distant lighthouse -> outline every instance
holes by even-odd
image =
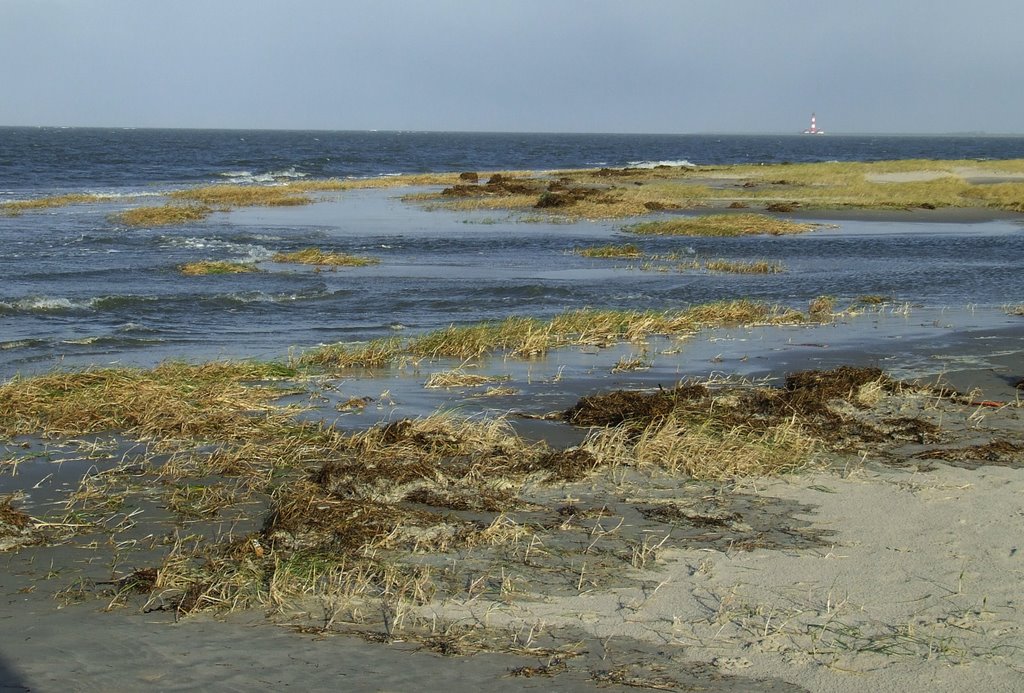
[[[803,134],[809,134],[813,135],[824,134],[824,130],[819,129],[816,124],[816,115],[812,113],[809,127],[803,131]]]

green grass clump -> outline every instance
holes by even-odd
[[[282,263],[305,264],[319,266],[348,266],[359,267],[372,265],[380,263],[377,259],[338,253],[328,253],[316,248],[309,248],[289,253],[283,252],[276,253],[271,260]]]
[[[112,221],[134,227],[146,227],[176,225],[200,221],[206,218],[213,211],[209,206],[192,204],[187,205],[169,204],[171,205],[138,207],[122,211],[111,216]]]
[[[190,276],[198,276],[231,274],[250,273],[259,271],[254,265],[223,261],[197,261],[199,262],[186,263],[180,266],[179,270],[183,275]]]
[[[682,217],[666,220],[647,222],[627,226],[624,230],[641,235],[713,236],[718,237],[752,235],[779,235],[804,233],[818,228],[815,224],[795,222],[758,214],[744,213],[740,214],[716,214],[693,217]]]

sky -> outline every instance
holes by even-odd
[[[1024,133],[1024,51],[1021,47],[1024,2],[1017,0],[591,0],[0,0],[0,125],[291,129],[669,133],[783,133],[803,130],[813,111],[825,131],[856,133]]]

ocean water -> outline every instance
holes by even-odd
[[[652,253],[681,253],[700,258],[775,259],[787,268],[781,275],[747,276],[653,271],[573,254],[574,247],[626,241],[621,222],[526,223],[509,214],[428,211],[402,203],[388,190],[349,191],[308,207],[220,212],[199,223],[151,229],[126,229],[109,220],[112,213],[185,186],[230,181],[259,185],[302,178],[365,177],[426,171],[565,168],[690,162],[696,164],[920,158],[1024,158],[1024,138],[587,135],[54,129],[0,128],[0,202],[78,191],[118,198],[0,218],[0,378],[69,366],[112,363],[150,365],[166,358],[284,358],[291,350],[337,341],[356,341],[517,314],[544,316],[581,307],[667,309],[714,300],[751,298],[803,308],[815,296],[831,295],[842,301],[873,293],[930,310],[986,310],[998,315],[1001,305],[1024,302],[1024,274],[1016,267],[1024,252],[1024,226],[1014,218],[955,223],[853,220],[804,236],[732,239],[627,238]],[[273,253],[311,247],[378,258],[378,266],[324,271],[269,262]],[[185,278],[175,269],[185,261],[208,260],[258,261],[263,273]]]

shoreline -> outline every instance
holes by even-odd
[[[206,363],[184,368],[184,386],[142,368],[142,384],[110,381],[154,408],[123,416],[121,432],[78,426],[92,403],[87,396],[60,426],[18,434],[2,444],[2,495],[12,493],[0,527],[11,547],[1,553],[0,680],[13,689],[54,689],[72,679],[91,687],[241,688],[284,682],[314,687],[344,683],[356,689],[398,690],[423,681],[450,689],[687,690],[865,690],[929,685],[936,690],[1012,689],[1024,668],[1024,621],[1014,589],[1023,575],[1019,508],[1024,492],[1024,431],[1020,395],[1024,318],[1004,311],[889,305],[814,325],[714,327],[611,343],[606,336],[518,361],[497,350],[478,358],[401,358],[383,371],[337,370],[305,380],[276,362],[191,400]],[[1020,216],[990,209],[850,210],[853,219],[977,220]],[[622,424],[571,424],[566,412],[603,393],[618,396]],[[726,465],[753,452],[754,462],[775,459],[774,472],[686,472],[683,463],[715,459]],[[653,453],[640,451],[637,441],[657,434],[676,419],[685,424]],[[424,386],[430,376],[482,376],[486,385]],[[711,435],[697,453],[675,450],[693,430]],[[248,399],[253,383],[284,386],[278,397]],[[633,400],[660,405],[671,392],[671,409],[630,414]],[[10,407],[12,419],[34,412],[43,397]],[[479,430],[496,420],[509,424],[489,440]],[[828,220],[819,210],[799,208],[786,215]],[[194,405],[193,420],[174,418]]]
[[[1023,572],[1012,516],[1024,492],[1024,427],[1019,400],[994,408],[901,396],[884,400],[873,421],[919,418],[935,421],[942,432],[927,444],[892,439],[890,458],[826,453],[813,468],[774,477],[737,478],[724,485],[647,472],[600,473],[581,483],[525,487],[531,502],[552,508],[568,499],[581,509],[607,506],[608,519],[566,519],[563,539],[539,518],[529,521],[534,540],[517,540],[498,561],[512,581],[508,593],[494,588],[428,601],[405,614],[409,625],[394,631],[378,621],[373,599],[363,621],[330,615],[329,600],[293,598],[276,607],[178,617],[150,595],[126,595],[106,614],[111,592],[98,582],[159,561],[166,550],[157,541],[111,556],[89,539],[1,553],[0,588],[8,599],[2,623],[9,683],[35,689],[70,676],[87,680],[233,687],[280,679],[318,685],[338,674],[338,657],[352,657],[345,679],[357,687],[389,690],[418,679],[440,682],[458,692],[493,676],[498,690],[562,687],[578,690],[629,690],[637,686],[676,689],[698,684],[710,690],[856,690],[913,685],[925,679],[937,690],[1011,685],[1024,662],[1013,641],[1023,627],[1010,577]],[[549,356],[548,376],[534,364],[536,385],[520,393],[518,399],[556,395],[550,406],[617,387],[652,392],[664,378],[656,368],[609,377],[600,375],[629,344],[576,355],[592,365],[572,366],[565,351]],[[213,522],[175,519],[143,499],[138,520],[125,508],[104,521],[122,545],[168,532],[216,531],[245,536],[261,519],[256,505]],[[750,363],[749,336],[757,332],[834,331],[848,328],[832,327],[714,329],[687,343],[689,353],[720,353],[719,370]],[[1009,455],[964,466],[939,459],[912,459],[925,451],[975,445],[985,440],[1011,441]],[[32,515],[65,494],[53,483],[51,501],[45,498],[47,462],[24,462],[13,480],[32,485]],[[973,383],[997,363],[1006,370],[1005,394],[1016,358],[996,352],[954,377]],[[679,507],[683,514],[666,526],[643,522],[634,508]],[[847,361],[851,353],[809,342],[789,347],[825,356],[820,368]],[[473,564],[472,552],[445,559],[479,577],[497,575]],[[121,649],[140,639],[151,643],[133,666],[120,659]],[[786,353],[785,337],[758,343],[770,359]],[[74,657],[51,664],[69,638],[76,642]],[[90,645],[85,632],[112,629],[112,638]],[[579,551],[598,537],[608,547],[590,555]],[[404,415],[367,408],[367,421]],[[73,465],[63,462],[61,483],[74,485]],[[541,421],[537,436],[552,439],[551,423]],[[413,400],[414,390],[392,389],[394,398]],[[964,348],[955,340],[944,347],[952,358]],[[214,653],[244,644],[244,655]],[[411,553],[412,562],[432,561],[429,554]],[[582,547],[566,537],[583,529]],[[453,664],[466,678],[448,680]]]

